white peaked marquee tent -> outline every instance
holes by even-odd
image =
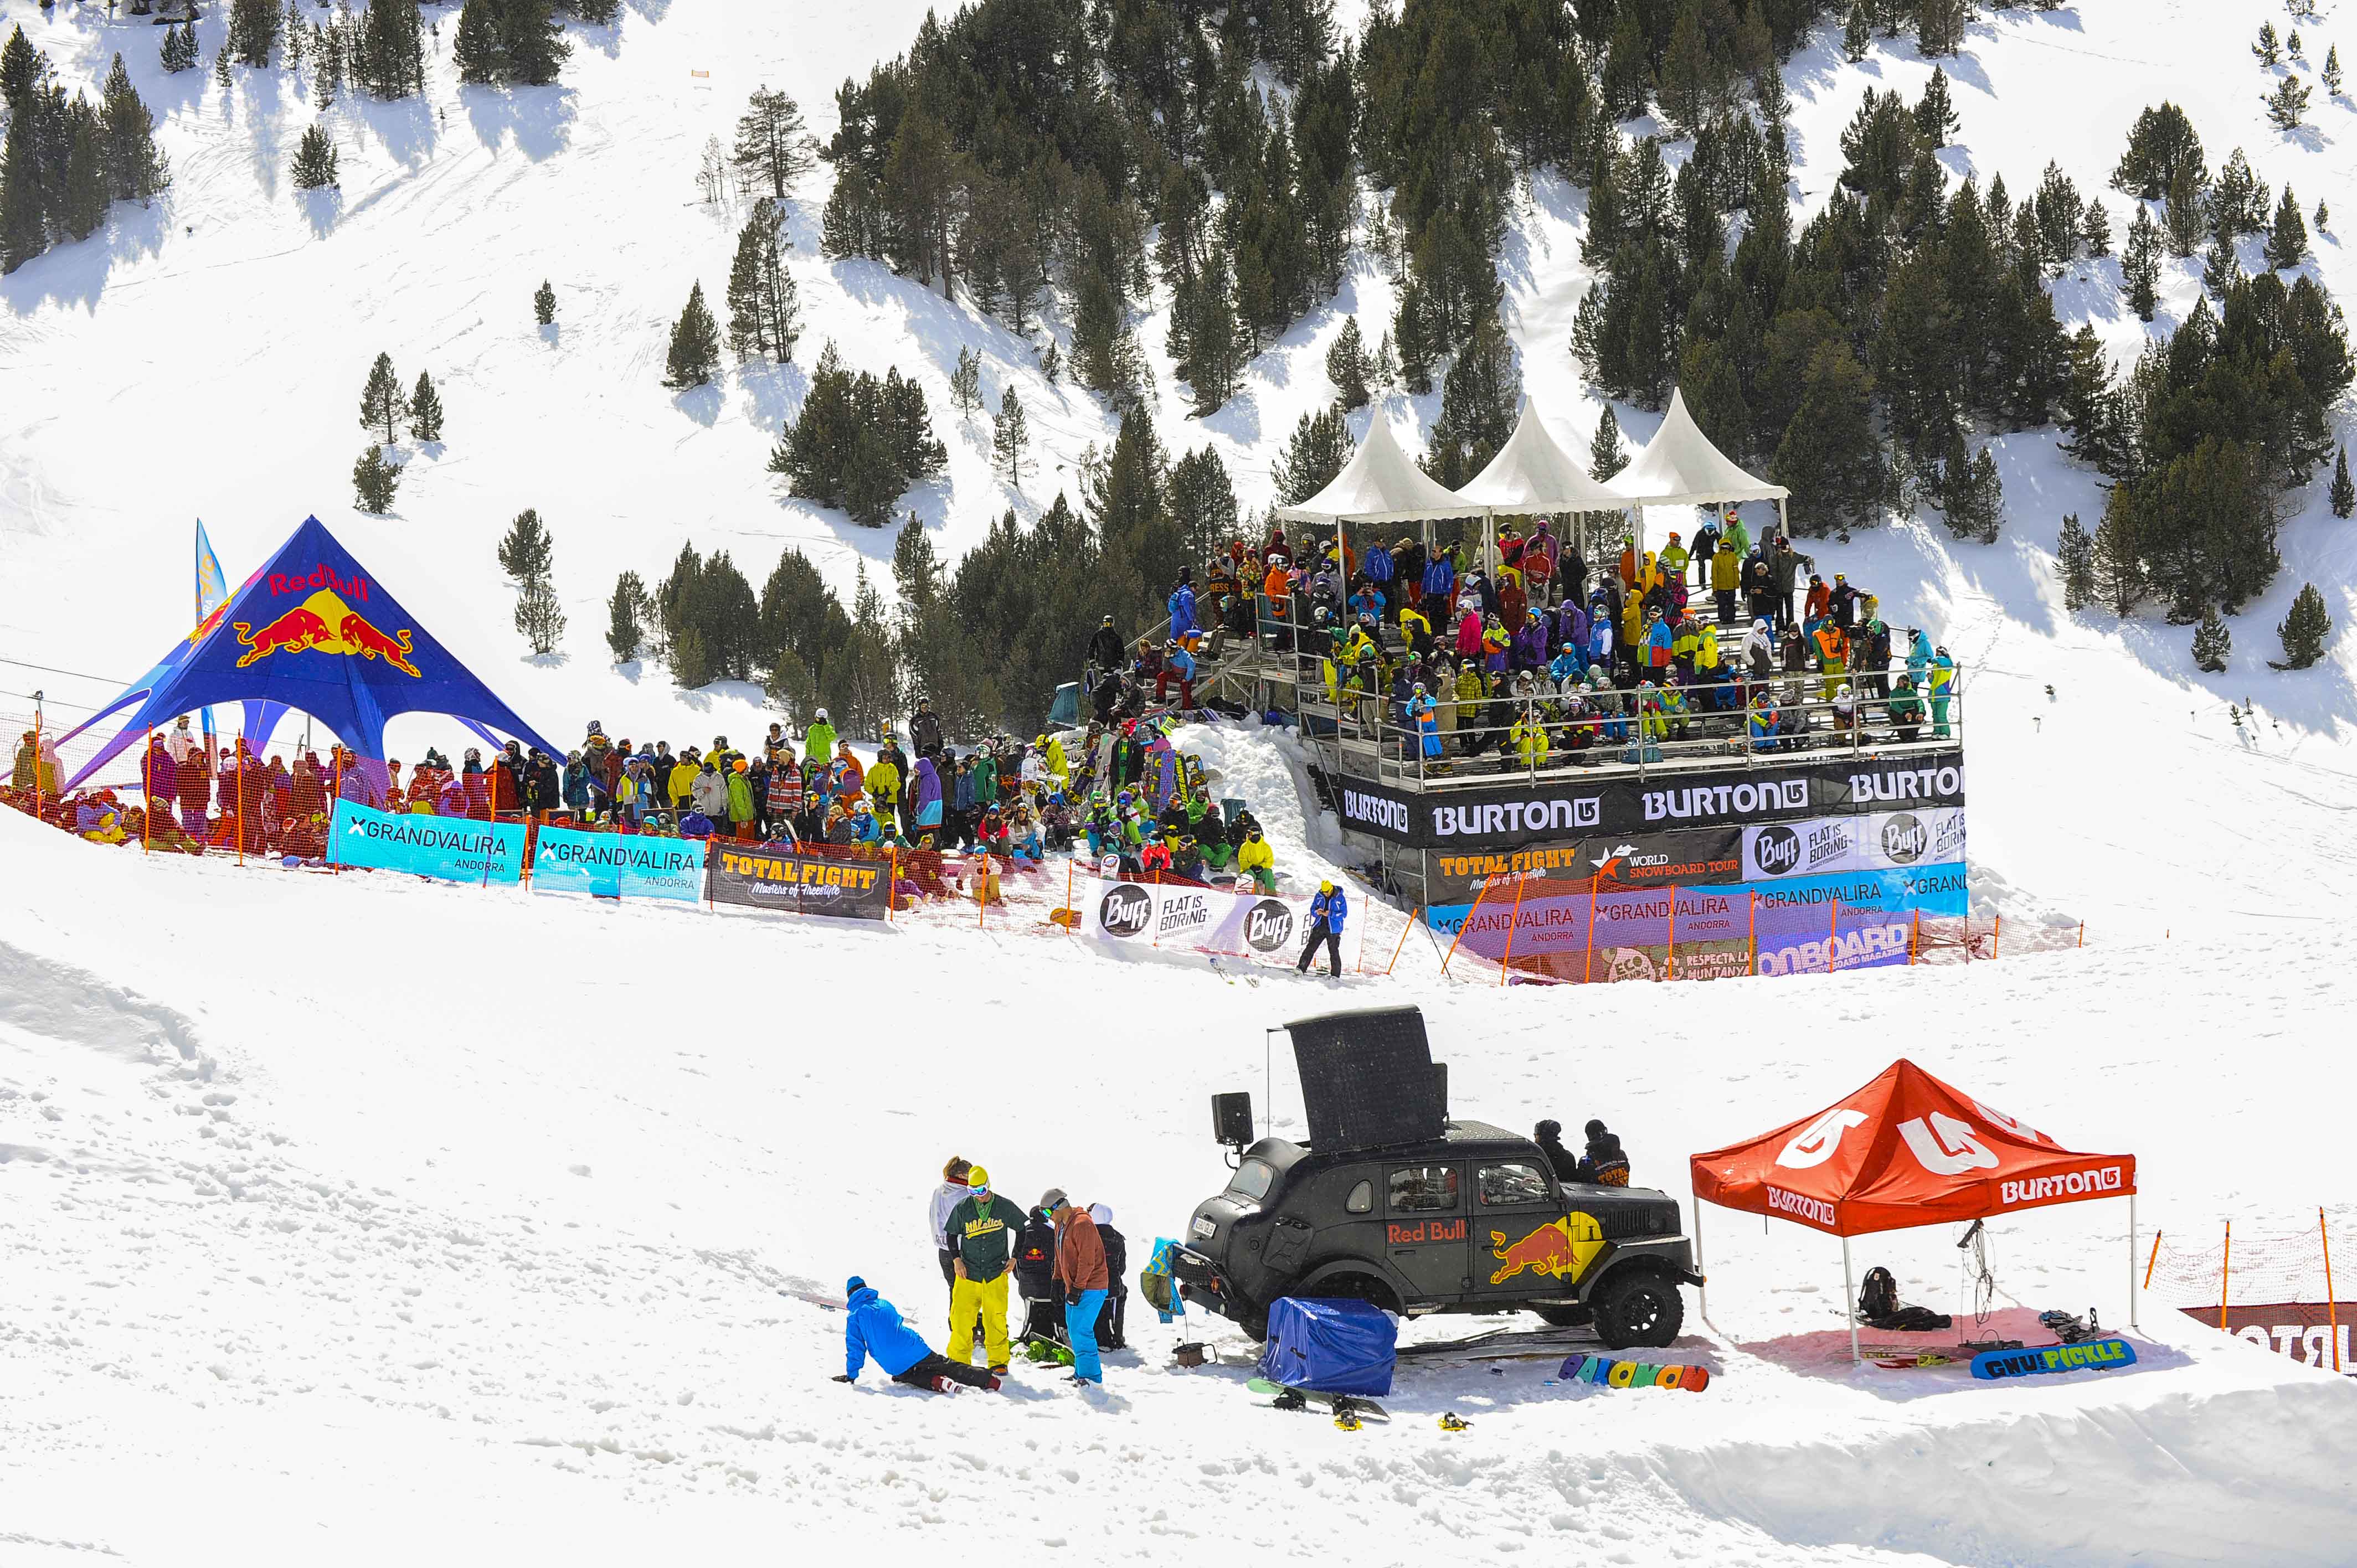
[[[1663,424],[1644,448],[1604,487],[1625,507],[1697,505],[1770,499],[1778,503],[1779,532],[1785,532],[1788,489],[1754,477],[1719,451],[1706,436],[1685,408],[1681,392],[1674,391]],[[1641,522],[1637,532],[1638,548],[1642,551]]]
[[[1354,455],[1332,480],[1314,495],[1297,505],[1275,509],[1274,517],[1279,521],[1329,524],[1337,529],[1339,549],[1347,550],[1347,530],[1351,523],[1372,524],[1485,516],[1483,506],[1467,501],[1423,472],[1399,446],[1387,422],[1378,410]]]
[[[1458,491],[1458,499],[1481,505],[1485,518],[1485,560],[1489,553],[1496,515],[1551,515],[1606,511],[1627,511],[1632,503],[1594,480],[1547,431],[1532,401],[1525,398],[1514,433],[1482,471]]]

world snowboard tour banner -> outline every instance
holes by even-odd
[[[1202,886],[1090,877],[1079,897],[1080,934],[1111,944],[1193,950],[1271,963],[1294,963],[1308,939],[1310,898]],[[1340,941],[1345,967],[1360,968],[1363,944],[1363,921],[1353,918],[1347,922]]]
[[[1329,779],[1343,827],[1407,847],[1448,851],[1514,848],[1547,841],[1769,822],[1892,811],[1925,811],[1964,804],[1963,753],[1953,749],[1890,758],[1865,754],[1797,765],[1764,766],[1731,776],[1724,770],[1515,781],[1511,775],[1496,785],[1412,792],[1337,775]]]
[[[892,889],[892,862],[888,858],[835,858],[780,848],[715,842],[705,865],[705,892],[714,903],[826,917],[881,920],[888,917]]]
[[[577,831],[544,825],[539,831],[533,861],[533,881],[537,890],[585,893],[605,897],[654,897],[694,904],[704,897],[705,841]]]
[[[335,801],[328,859],[335,865],[404,872],[422,876],[458,882],[514,884],[521,879],[528,832],[522,824],[483,822],[463,818],[388,813],[339,798]]]

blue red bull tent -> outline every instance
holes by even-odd
[[[565,750],[542,738],[415,621],[315,516],[307,521],[223,605],[161,658],[146,674],[61,740],[132,713],[120,730],[64,786],[72,790],[118,754],[177,716],[208,705],[243,702],[250,723],[263,735],[287,710],[309,714],[364,757],[382,758],[386,720],[411,711],[449,714],[487,736],[494,729],[562,757]]]

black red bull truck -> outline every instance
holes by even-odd
[[[1271,1304],[1285,1296],[1363,1299],[1401,1316],[1529,1310],[1554,1326],[1591,1325],[1606,1348],[1667,1347],[1683,1328],[1681,1285],[1701,1285],[1676,1201],[1656,1189],[1561,1183],[1534,1141],[1487,1123],[1448,1118],[1445,1069],[1432,1061],[1421,1012],[1414,1007],[1341,1012],[1288,1023],[1302,1088],[1309,1142],[1254,1136],[1249,1095],[1214,1096],[1215,1134],[1233,1151],[1228,1187],[1197,1207],[1172,1270],[1180,1295],[1265,1338]]]

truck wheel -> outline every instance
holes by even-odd
[[[1268,1333],[1268,1314],[1265,1308],[1254,1307],[1243,1312],[1234,1320],[1249,1338],[1256,1342],[1265,1342]]]
[[[1592,1314],[1587,1307],[1568,1304],[1537,1305],[1531,1309],[1546,1323],[1556,1327],[1585,1326],[1592,1321]]]
[[[1638,1346],[1658,1348],[1671,1345],[1683,1328],[1683,1302],[1675,1281],[1652,1269],[1621,1269],[1611,1274],[1591,1297],[1590,1305],[1599,1337],[1607,1348],[1616,1349]]]

